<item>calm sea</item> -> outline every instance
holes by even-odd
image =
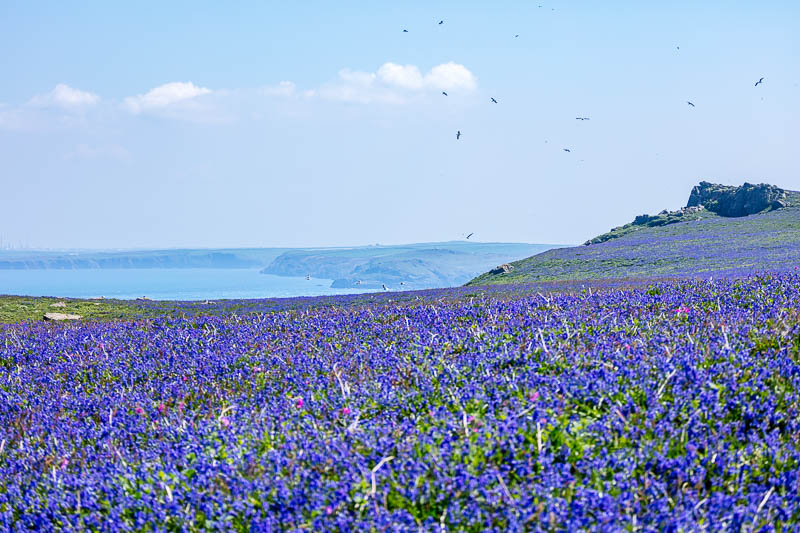
[[[103,296],[107,298],[130,299],[144,296],[156,300],[183,300],[232,299],[331,295],[369,292],[362,289],[330,289],[331,280],[297,278],[260,274],[258,270],[238,269],[81,269],[69,270],[47,269],[26,270],[0,270],[0,294],[86,298]]]

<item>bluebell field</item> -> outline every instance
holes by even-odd
[[[556,293],[529,289],[433,291],[392,295],[293,300],[222,307],[211,315],[198,314],[199,304],[185,304],[184,314],[108,323],[50,324],[35,322],[0,327],[0,526],[6,530],[189,531],[203,530],[388,531],[572,531],[583,528],[603,531],[796,530],[800,521],[800,274],[789,272],[734,279],[664,282],[637,287],[569,288]]]

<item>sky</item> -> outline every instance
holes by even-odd
[[[729,184],[765,182],[800,191],[800,2],[647,2],[542,0],[538,2],[405,1],[392,3],[337,1],[235,2],[53,2],[4,0],[0,5],[0,234],[3,244],[39,248],[134,248],[363,245],[458,240],[473,232],[477,241],[577,244],[643,214],[685,206],[692,186],[703,180]]]

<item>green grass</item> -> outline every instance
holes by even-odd
[[[164,313],[158,309],[139,306],[134,303],[120,300],[90,300],[63,298],[12,296],[0,296],[0,323],[16,323],[24,321],[40,321],[44,319],[44,314],[52,312],[81,315],[82,320],[92,320],[105,321],[152,316]],[[64,302],[67,307],[53,307],[52,304],[58,302]]]

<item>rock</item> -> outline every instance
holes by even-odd
[[[60,302],[57,302],[50,304],[51,307],[62,308],[66,307],[66,303],[62,301],[58,301]]]
[[[53,313],[47,313],[44,315],[44,319],[50,321],[78,320],[80,320],[82,316],[75,314]]]
[[[688,202],[687,207],[703,206],[708,210],[725,217],[741,217],[761,212],[770,209],[778,209],[786,206],[786,191],[778,187],[764,183],[755,185],[746,182],[741,186],[727,186],[703,181],[692,189]]]
[[[503,264],[498,266],[491,270],[490,269],[490,274],[505,274],[509,273],[514,270],[514,266],[509,264]]]

